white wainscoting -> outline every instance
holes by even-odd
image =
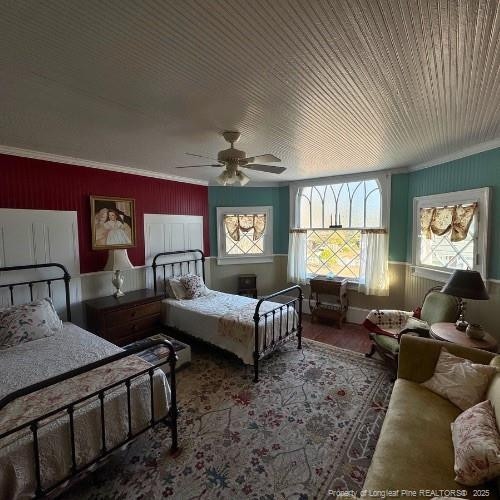
[[[63,264],[72,276],[79,276],[79,255],[77,221],[77,211],[30,210],[26,209],[0,209],[0,267],[40,264],[54,262]],[[12,272],[3,274],[0,278],[0,283],[8,283],[14,280],[20,281],[38,279],[47,279],[60,276],[61,271],[53,269],[41,269],[34,271],[17,271],[14,277]],[[55,305],[58,311],[64,310],[65,305],[64,296],[64,282],[55,282],[53,286],[53,296]],[[81,301],[80,279],[72,279],[70,290],[71,303],[75,303]],[[29,302],[30,298],[29,287],[15,287],[15,303]],[[36,284],[33,289],[33,299],[47,296],[47,284]],[[1,289],[0,294],[0,305],[10,304],[10,298],[8,289]]]

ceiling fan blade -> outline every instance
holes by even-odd
[[[203,155],[196,154],[190,153],[184,153],[187,155],[197,157],[213,160],[211,161],[218,161],[217,159]]]
[[[271,154],[262,154],[264,155],[259,155],[251,157],[245,158],[245,159],[248,163],[259,162],[279,162],[282,160]]]
[[[280,174],[286,170],[286,167],[268,165],[256,164],[250,164],[246,165],[241,165],[242,168],[245,168],[253,170],[271,173],[278,174]]]
[[[224,167],[224,165],[222,164],[204,164],[200,165],[196,165],[180,166],[174,167],[177,168],[187,168],[206,167]]]

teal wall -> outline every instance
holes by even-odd
[[[500,148],[497,148],[439,165],[409,173],[408,186],[407,223],[407,239],[406,250],[407,260],[411,261],[412,200],[415,197],[484,187],[491,187],[491,201],[489,218],[490,219],[488,278],[500,279]]]
[[[408,204],[409,174],[405,173],[403,174],[395,174],[391,176],[391,193],[390,216],[389,241],[389,261],[405,262],[407,253],[408,215]]]
[[[414,197],[485,187],[492,188],[490,212],[489,253],[488,277],[500,280],[500,147],[439,165],[408,173],[392,175],[391,186],[391,201],[389,255],[391,261],[410,262],[412,246],[412,201]],[[249,206],[270,205],[274,206],[274,253],[288,253],[289,201],[289,187],[209,187],[210,244],[211,252],[215,256],[217,247],[216,226],[216,206]]]
[[[216,207],[247,206],[273,206],[273,220],[274,224],[273,243],[274,248],[273,253],[278,254],[288,254],[289,205],[289,190],[288,186],[278,187],[234,187],[210,186],[208,190],[210,234],[210,245],[211,255],[217,255],[217,228]]]

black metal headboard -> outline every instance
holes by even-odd
[[[64,281],[65,287],[65,294],[66,316],[67,321],[71,321],[70,292],[69,284],[71,277],[66,268],[62,264],[54,263],[47,263],[45,264],[37,264],[20,266],[2,267],[0,269],[0,273],[8,272],[47,268],[59,268],[62,272],[62,276],[51,278],[42,279],[27,281],[21,281],[10,283],[0,284],[0,289],[8,288],[10,292],[10,301],[11,305],[14,305],[14,287],[29,286],[30,298],[33,302],[33,284],[44,283],[48,286],[48,294],[51,299],[52,297],[52,283],[58,281]]]
[[[155,293],[157,293],[157,282],[158,278],[157,273],[159,267],[163,268],[164,291],[166,291],[166,277],[175,277],[175,265],[179,266],[180,273],[179,276],[186,273],[182,271],[185,264],[184,271],[191,272],[192,265],[196,274],[197,268],[197,263],[201,262],[202,273],[203,281],[205,281],[205,257],[203,252],[197,248],[192,250],[188,250],[165,252],[157,254],[153,259],[152,266],[153,271],[154,287]],[[186,256],[189,254],[199,254],[201,257],[197,257],[166,262],[167,263],[157,263],[158,259],[162,257],[176,255],[182,255]],[[166,270],[169,265],[172,273],[167,275]]]

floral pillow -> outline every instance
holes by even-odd
[[[200,276],[192,274],[187,274],[179,278],[180,283],[185,287],[186,293],[186,298],[189,299],[197,298],[203,295],[206,295],[206,290],[207,290],[202,278]]]
[[[49,337],[62,330],[63,324],[59,318],[55,310],[51,298],[46,298],[26,304],[8,307],[0,310],[0,349],[6,349],[22,343],[46,337]]]
[[[468,486],[473,486],[481,484],[500,475],[500,437],[497,427],[494,411],[490,401],[486,400],[465,411],[451,424],[452,438],[454,447],[455,459],[454,471],[456,475],[455,481]]]
[[[496,367],[485,365],[472,363],[470,360],[455,356],[442,347],[440,354],[433,376],[422,384],[426,388],[447,399],[461,409],[465,410],[484,400],[487,388],[492,378],[497,372]]]

